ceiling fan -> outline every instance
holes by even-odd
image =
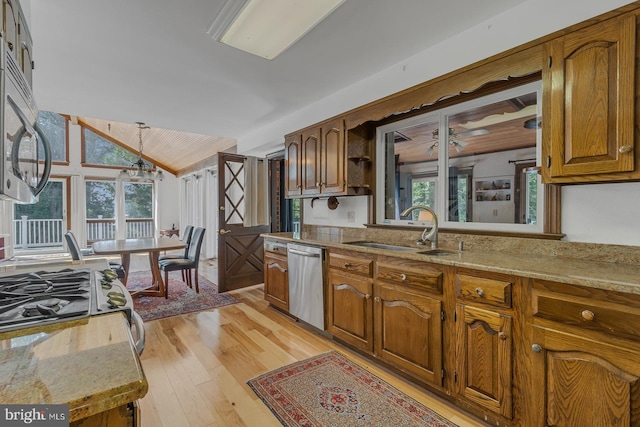
[[[458,138],[482,135],[485,135],[489,133],[489,131],[485,129],[475,129],[468,131],[460,133],[455,132],[454,128],[449,128],[449,133],[448,140],[449,144],[453,146],[456,152],[460,153],[463,149],[463,148],[469,143]],[[430,157],[439,145],[439,129],[432,130],[432,136],[434,141],[430,147],[427,150],[426,154]]]

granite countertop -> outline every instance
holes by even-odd
[[[265,233],[263,237],[285,241],[321,245],[326,247],[344,249],[373,254],[392,256],[478,270],[511,274],[529,278],[553,281],[627,293],[640,294],[640,264],[626,264],[547,255],[514,253],[488,250],[473,250],[453,251],[451,255],[439,256],[424,255],[417,252],[429,250],[429,246],[418,247],[413,251],[399,251],[356,246],[348,243],[364,240],[345,236],[316,233],[303,233],[299,236],[295,236],[291,233]]]
[[[0,334],[0,403],[12,404],[68,403],[70,423],[139,399],[147,393],[148,385],[132,340],[126,318],[119,312],[74,321],[59,323],[40,328],[36,327]]]

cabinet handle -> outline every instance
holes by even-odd
[[[344,262],[344,267],[347,268],[351,268],[352,265],[350,263],[346,262],[345,264]]]
[[[374,300],[376,303],[380,303],[381,302],[381,298],[379,297],[375,297]]]
[[[484,292],[482,288],[479,287],[475,289],[476,294],[481,297],[484,295]]]
[[[302,184],[301,186],[300,184],[295,187],[299,189],[302,188]]]
[[[537,344],[533,344],[532,346],[532,350],[537,353],[540,353],[542,351],[542,347],[541,346]]]
[[[588,310],[585,310],[581,312],[581,315],[585,320],[590,321],[594,320],[595,316],[595,315],[592,311]]]
[[[405,281],[407,278],[408,277],[404,274],[400,274],[400,276],[401,280]]]
[[[621,153],[628,153],[632,151],[633,151],[633,147],[630,145],[624,145],[620,147],[618,151]]]
[[[508,337],[506,333],[501,331],[501,332],[498,333],[498,337],[502,340],[507,340]]]
[[[365,299],[368,300],[372,297],[371,296],[370,294],[365,294]]]

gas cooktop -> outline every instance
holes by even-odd
[[[68,268],[57,271],[37,271],[18,273],[0,277],[0,332],[32,326],[85,317],[90,315],[92,293],[91,286],[91,269],[72,269]]]

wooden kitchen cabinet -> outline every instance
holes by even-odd
[[[456,309],[456,370],[455,375],[456,391],[458,395],[483,407],[510,419],[512,415],[512,336],[511,332],[512,320],[510,316],[491,310],[458,303]]]
[[[302,135],[298,133],[285,136],[285,196],[288,198],[294,198],[302,195],[301,147],[302,139]]]
[[[442,361],[442,303],[440,299],[418,289],[384,284],[376,284],[374,292],[374,339],[376,356],[402,370],[432,384],[441,385],[443,380]]]
[[[332,195],[341,195],[345,193],[345,159],[344,128],[342,119],[336,119],[302,131],[302,195],[307,196]]]
[[[70,427],[141,427],[141,420],[140,409],[137,401],[128,404],[119,406],[99,413],[89,417],[76,421],[70,423]]]
[[[398,369],[422,381],[441,386],[443,377],[442,316],[442,289],[443,275],[442,270],[427,263],[392,257],[373,257],[344,251],[330,250],[329,261],[328,331],[335,337],[357,348],[368,352]],[[375,282],[372,275],[375,264]]]
[[[329,250],[327,314],[328,331],[335,337],[359,349],[373,353],[373,259],[365,255],[356,254],[347,251]]]
[[[373,353],[373,287],[372,280],[367,277],[342,273],[335,269],[331,269],[329,273],[328,318],[328,331],[335,337],[362,350]]]
[[[322,130],[319,126],[302,131],[301,158],[302,196],[319,195],[321,191],[321,170],[322,166],[321,161],[321,136]]]
[[[630,427],[640,425],[640,352],[637,345],[627,348],[605,343],[595,338],[538,327],[533,327],[532,363],[534,403],[540,418],[532,422],[530,426],[553,426],[562,427],[585,426],[621,426]]]
[[[502,416],[508,419],[512,419],[513,347],[513,335],[511,307],[512,301],[511,293],[515,279],[508,276],[461,269],[456,272],[455,353],[455,383],[456,393],[462,398]]]
[[[374,142],[371,128],[362,126],[345,133],[343,117],[326,121],[292,134],[285,136],[285,193],[287,198],[354,195],[371,194],[373,190]],[[348,134],[349,140],[345,139]]]
[[[377,259],[374,295],[374,343],[376,356],[422,381],[441,386],[443,381],[443,356],[442,325],[444,314],[442,310],[443,270],[439,267],[428,263],[395,257],[381,256]]]
[[[634,14],[627,14],[571,33],[546,43],[546,65],[543,69],[543,124],[542,169],[543,183],[560,183],[621,180],[640,177],[640,172],[634,160],[640,151],[634,140],[635,103],[636,47],[636,18]]]
[[[345,167],[345,152],[344,123],[342,117],[322,124],[321,155],[320,159],[321,165],[320,171],[321,183],[320,193],[326,195],[341,195],[346,193]]]
[[[640,298],[636,295],[629,295],[608,291],[539,280],[534,282],[532,296],[532,343],[530,351],[531,360],[532,404],[542,410],[532,412],[531,426],[636,426],[640,425],[640,344],[637,323],[640,318]]]
[[[285,246],[281,253],[276,253],[272,251],[265,250],[264,255],[264,298],[271,304],[285,311],[289,312],[289,296],[288,273],[288,261]],[[268,247],[265,244],[265,249]]]

